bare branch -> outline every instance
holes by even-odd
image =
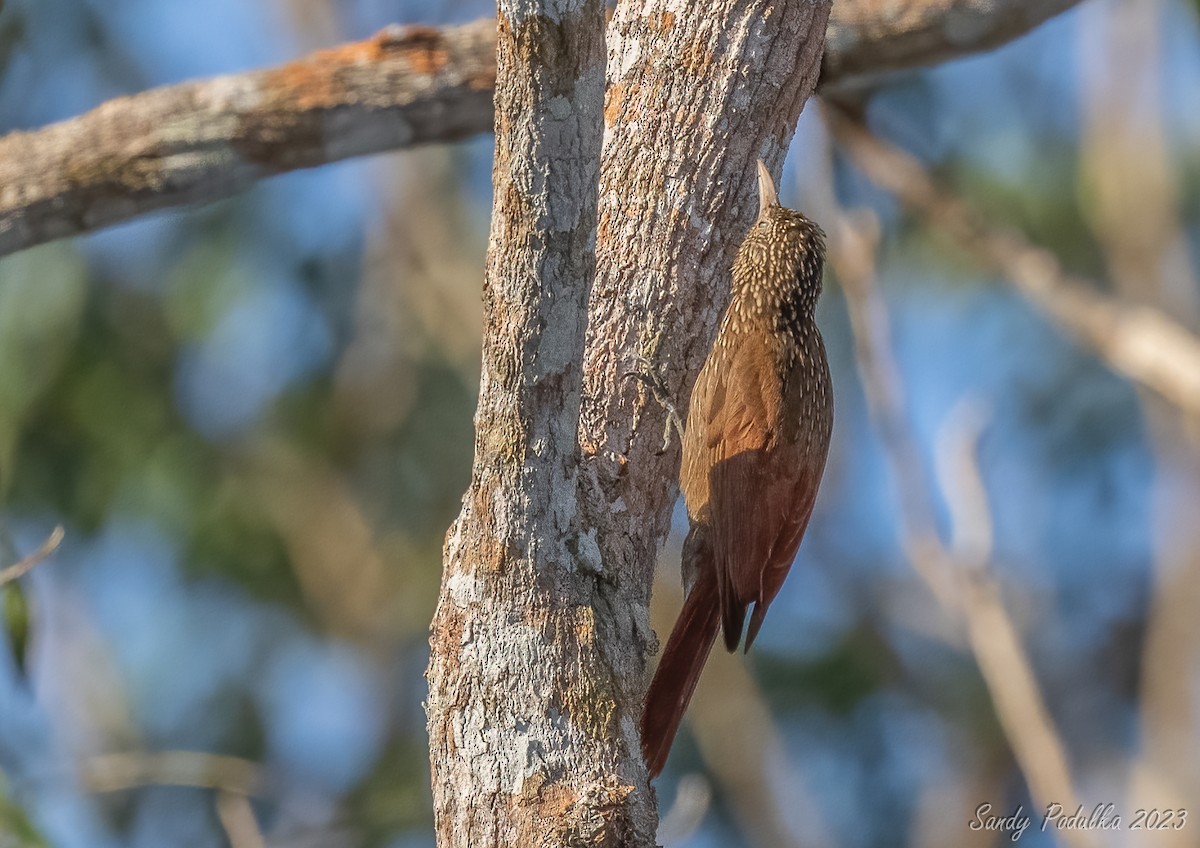
[[[827,48],[823,64],[821,89],[862,86],[888,72],[931,65],[994,48],[1025,34],[1047,20],[1076,5],[1080,0],[928,0],[898,3],[887,0],[851,0],[835,4],[827,34]]]
[[[426,27],[389,28],[367,41],[347,44],[277,68],[166,87],[111,101],[82,116],[29,133],[13,133],[0,139],[0,256],[43,242],[104,227],[152,211],[194,202],[207,202],[231,196],[267,176],[362,155],[471,135],[491,129],[495,75],[495,21],[486,20],[443,30]]]
[[[23,576],[44,561],[56,551],[61,543],[65,534],[62,526],[57,526],[37,550],[20,561],[0,571],[0,586],[3,586]]]
[[[895,193],[904,203],[920,212],[938,229],[1007,278],[1034,306],[1107,363],[1111,369],[1152,390],[1196,421],[1200,421],[1200,340],[1179,323],[1152,307],[1130,304],[1102,293],[1094,283],[1065,273],[1052,253],[1031,244],[1017,232],[987,225],[968,203],[943,191],[915,158],[873,135],[860,121],[835,108],[825,110],[837,139],[871,180]]]
[[[1151,304],[1189,326],[1197,325],[1200,287],[1182,216],[1179,179],[1168,138],[1166,73],[1162,59],[1166,3],[1151,2],[1107,4],[1088,9],[1082,17],[1081,74],[1089,83],[1081,87],[1080,182],[1090,190],[1084,210],[1117,292],[1128,301]],[[1186,808],[1200,793],[1200,743],[1195,720],[1198,707],[1196,670],[1200,667],[1200,620],[1195,613],[1200,595],[1200,529],[1195,520],[1195,506],[1200,497],[1200,420],[1182,418],[1146,390],[1138,392],[1156,469],[1151,481],[1153,578],[1140,663],[1138,755],[1129,771],[1129,807]],[[1167,830],[1145,834],[1144,848],[1181,848],[1189,843],[1182,832]]]
[[[977,460],[977,445],[987,420],[986,411],[968,399],[953,411],[943,426],[936,447],[941,488],[952,515],[956,546],[945,554],[958,561],[949,565],[963,573],[960,604],[967,623],[969,640],[1001,724],[1029,784],[1030,792],[1045,811],[1054,803],[1070,814],[1080,803],[1073,786],[1065,747],[1045,704],[1031,664],[1003,602],[999,586],[987,568],[991,554],[992,528],[991,516]],[[1073,846],[1093,845],[1091,833],[1083,830],[1082,835],[1061,833],[1064,841]]]
[[[428,719],[436,835],[440,848],[504,845],[651,846],[656,822],[652,798],[633,731],[641,647],[618,622],[634,604],[596,545],[596,529],[581,516],[578,430],[588,293],[593,279],[606,65],[602,0],[500,0],[493,214],[484,284],[484,339],[472,482],[445,545],[442,590],[430,632]]]
[[[84,115],[39,130],[0,137],[0,256],[54,239],[80,234],[167,208],[228,198],[270,175],[363,155],[462,138],[492,130],[496,58],[495,20],[485,19],[463,26],[440,29],[421,27],[389,28],[371,39],[320,52],[282,67],[165,87],[113,100]],[[841,86],[865,75],[924,65],[991,48],[1020,35],[1079,0],[1015,0],[981,3],[976,0],[931,0],[901,4],[902,14],[875,0],[836,3],[830,23],[821,86]]]
[[[952,541],[951,546],[961,560],[976,570],[985,569],[993,551],[994,530],[986,490],[977,459],[977,447],[990,417],[990,411],[983,402],[967,399],[960,402],[942,424],[935,442],[935,468],[940,487],[946,496],[946,503],[951,516]]]

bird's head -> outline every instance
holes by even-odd
[[[787,297],[794,291],[806,305],[814,306],[820,292],[825,252],[825,235],[817,224],[802,214],[780,205],[774,183],[765,164],[760,159],[757,163],[759,198],[759,213],[739,252],[739,263],[747,263],[748,279],[756,279]]]

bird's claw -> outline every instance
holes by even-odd
[[[671,430],[673,426],[678,434],[682,445],[684,433],[683,423],[666,387],[665,383],[652,362],[643,354],[635,354],[634,359],[638,367],[637,370],[626,372],[621,375],[622,379],[633,377],[644,383],[656,401],[666,413],[666,420],[664,424],[663,445],[655,454],[660,456],[667,451],[671,443]]]

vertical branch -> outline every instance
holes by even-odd
[[[596,279],[590,301],[580,439],[593,487],[588,491],[600,548],[607,566],[614,569],[633,619],[622,627],[650,645],[647,606],[658,548],[669,527],[671,507],[678,495],[678,443],[660,455],[665,413],[637,381],[621,379],[642,355],[656,366],[678,408],[683,410],[729,294],[728,275],[736,249],[757,211],[755,160],[761,156],[777,173],[803,107],[817,81],[830,0],[720,0],[690,7],[671,0],[631,0],[619,4],[608,31],[610,49],[600,187]],[[637,702],[642,697],[644,663],[640,662],[623,695]]]
[[[432,626],[428,716],[438,846],[595,845],[651,844],[653,823],[646,792],[625,804],[638,784],[628,765],[636,760],[636,742],[621,732],[622,708],[614,697],[613,668],[597,648],[596,595],[605,571],[593,538],[581,532],[577,512],[577,431],[587,296],[592,276],[604,74],[604,12],[602,0],[501,0],[498,17],[496,114],[495,199],[484,288],[485,334],[473,476],[460,516],[447,536],[441,596]]]
[[[637,381],[622,380],[642,356],[658,370],[677,407],[685,410],[690,388],[699,370],[729,291],[728,275],[736,249],[757,211],[755,160],[762,157],[777,173],[803,107],[816,85],[831,0],[715,0],[707,4],[681,4],[674,0],[630,0],[619,4],[608,30],[609,51],[596,249],[596,278],[590,301],[579,438],[587,471],[586,502],[599,551],[612,578],[612,602],[602,620],[615,640],[635,652],[619,665],[620,700],[640,713],[647,661],[653,642],[647,610],[658,549],[669,528],[671,507],[678,495],[678,444],[660,452],[665,412]]]

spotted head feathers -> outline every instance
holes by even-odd
[[[763,162],[758,160],[758,173],[760,205],[758,217],[739,250],[733,269],[733,286],[730,313],[733,319],[775,318],[781,323],[780,329],[796,331],[800,322],[811,321],[821,291],[825,252],[825,235],[817,224],[799,212],[780,206],[772,179]]]

